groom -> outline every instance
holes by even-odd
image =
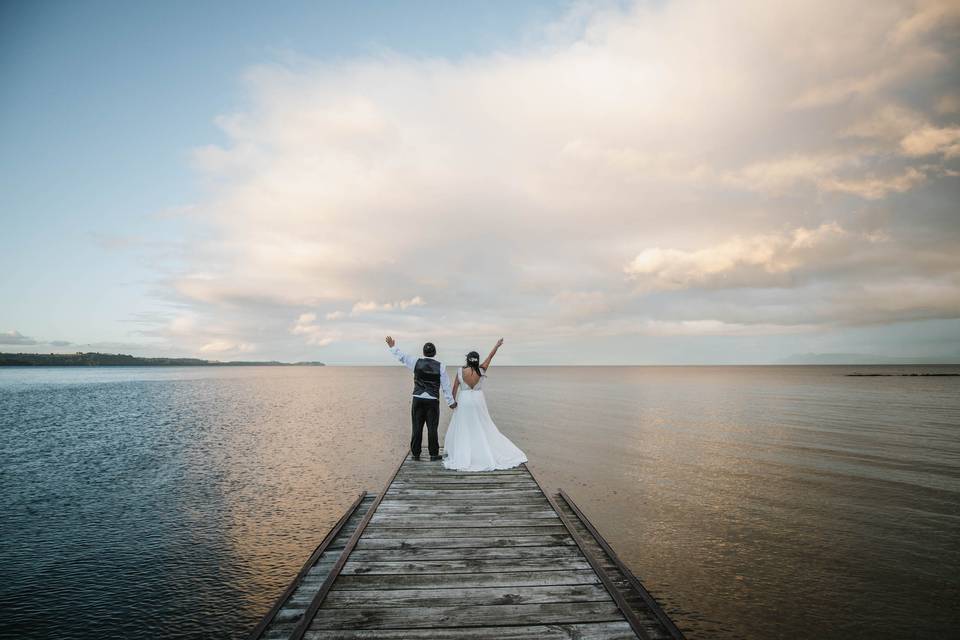
[[[414,460],[420,460],[423,424],[426,424],[428,433],[428,448],[431,462],[440,460],[438,434],[439,412],[439,394],[441,387],[447,403],[452,410],[457,406],[452,394],[450,381],[446,369],[442,363],[435,358],[436,349],[433,343],[428,342],[423,345],[423,358],[416,358],[400,351],[392,337],[388,335],[385,340],[392,354],[403,364],[414,372],[414,386],[411,411],[412,423],[411,453]]]

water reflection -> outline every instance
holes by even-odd
[[[960,378],[847,378],[839,368],[669,368],[495,368],[487,385],[491,410],[501,429],[525,450],[544,486],[566,488],[692,637],[881,637],[949,635],[960,623],[954,606],[960,591]],[[3,484],[0,547],[0,634],[28,638],[243,637],[359,491],[380,489],[408,443],[408,374],[399,368],[0,370],[0,450]]]
[[[882,637],[913,633],[918,611],[929,629],[948,634],[958,621],[948,601],[957,594],[956,570],[959,558],[954,525],[958,511],[958,409],[956,381],[901,379],[882,388],[838,375],[837,370],[663,368],[584,371],[604,392],[578,392],[576,381],[543,372],[544,426],[558,437],[520,439],[547,483],[567,486],[622,554],[698,636],[707,637]],[[518,393],[500,422],[512,422],[523,399]],[[518,417],[511,427],[521,432],[537,417],[532,413]],[[904,583],[925,596],[922,602],[899,591]]]

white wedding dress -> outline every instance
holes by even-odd
[[[527,461],[526,455],[499,431],[489,415],[482,387],[485,376],[484,374],[473,389],[464,382],[462,367],[457,374],[459,385],[457,407],[453,413],[445,438],[445,456],[443,463],[446,469],[465,471],[487,471],[512,468]]]

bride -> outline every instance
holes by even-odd
[[[482,387],[487,371],[496,352],[504,342],[500,338],[484,362],[480,363],[478,353],[474,351],[467,354],[466,365],[459,370],[453,386],[453,394],[457,403],[445,437],[446,456],[443,463],[446,468],[464,471],[487,471],[512,468],[527,461],[526,455],[499,431],[489,415]]]

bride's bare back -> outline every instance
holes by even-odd
[[[482,378],[482,377],[475,372],[472,368],[468,367],[464,367],[462,371],[462,378],[466,385],[471,389],[475,388]]]

